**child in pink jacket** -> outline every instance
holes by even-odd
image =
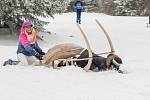
[[[42,60],[42,56],[45,55],[45,54],[39,46],[36,39],[36,33],[33,27],[32,21],[26,20],[23,23],[23,24],[21,28],[19,38],[19,42],[17,52],[18,61],[19,60],[21,64],[26,65],[32,64],[36,62],[36,59],[41,60]]]
[[[40,60],[42,60],[43,55],[45,55],[45,54],[39,46],[36,39],[36,33],[33,27],[32,21],[26,20],[23,23],[23,24],[20,30],[19,41],[17,52],[17,55],[18,61],[16,61],[9,59],[8,60],[4,62],[3,66],[10,65],[18,65],[16,64],[25,65],[32,65],[37,64],[37,59]]]

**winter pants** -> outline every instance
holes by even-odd
[[[76,23],[77,22],[79,24],[81,24],[81,9],[77,9],[77,13],[76,11],[77,15]]]
[[[18,54],[17,55],[17,56],[19,62],[20,60],[19,65],[27,66],[28,65],[37,65],[38,62],[37,61],[35,57],[33,56],[27,56],[21,53],[20,53]]]

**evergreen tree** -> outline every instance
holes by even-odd
[[[114,15],[127,15],[131,16],[140,15],[147,15],[150,11],[150,1],[148,0],[114,0]]]
[[[100,13],[105,13],[111,15],[112,15],[113,11],[112,7],[113,9],[113,0],[95,0],[99,9],[98,9]]]
[[[0,21],[8,25],[10,28],[12,32],[12,33],[16,33],[21,25],[23,20],[27,19],[32,20],[35,26],[36,27],[41,30],[43,26],[44,25],[48,23],[49,22],[45,22],[38,19],[39,16],[44,17],[53,17],[54,14],[60,13],[64,12],[67,6],[67,0],[1,0],[0,3]]]
[[[135,15],[136,11],[135,8],[136,10],[136,5],[135,1],[137,0],[114,0],[115,9],[114,10],[114,15]]]
[[[142,15],[146,15],[150,16],[150,0],[141,0],[140,4],[141,3],[140,5],[142,5],[140,9],[139,10],[139,14]]]

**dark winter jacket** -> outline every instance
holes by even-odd
[[[37,42],[34,44],[29,44],[25,46],[22,45],[21,42],[19,42],[17,51],[17,55],[18,53],[22,53],[27,56],[35,56],[40,54],[41,52],[42,54],[42,49],[38,46]]]
[[[93,53],[92,52],[93,58],[92,63],[90,67],[90,70],[95,71],[100,71],[109,70],[113,68],[113,69],[118,70],[120,69],[118,68],[117,68],[115,64],[111,61],[113,61],[113,58],[118,64],[122,64],[122,62],[121,58],[114,54],[109,54],[106,58],[95,54]],[[80,61],[75,61],[77,65],[78,66],[82,68],[83,68],[87,65],[88,61],[89,60],[82,60]],[[87,49],[83,51],[78,58],[79,59],[88,58],[89,57],[88,50]]]
[[[74,5],[75,10],[76,9],[81,9],[79,10],[83,9],[83,2],[81,1],[76,1]]]
[[[107,70],[106,60],[107,59],[101,56],[99,56],[93,53],[93,58],[92,63],[90,69],[91,70],[93,70],[93,72],[96,68],[97,71],[106,70]],[[83,60],[79,61],[76,61],[76,63],[79,67],[83,68],[87,65],[88,61],[89,60]],[[80,56],[79,55],[78,59],[87,58],[88,58],[88,54],[89,56],[88,51],[86,48],[86,50],[82,52]]]

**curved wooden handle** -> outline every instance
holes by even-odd
[[[81,32],[82,35],[85,41],[89,55],[88,63],[87,64],[84,68],[85,71],[88,71],[89,70],[92,63],[93,58],[92,57],[92,51],[88,40],[85,34],[79,24],[77,24],[77,26]]]
[[[95,20],[99,27],[101,28],[105,35],[109,43],[111,49],[111,53],[114,54],[115,54],[115,51],[111,40],[108,34],[104,28],[98,20],[97,19]]]

